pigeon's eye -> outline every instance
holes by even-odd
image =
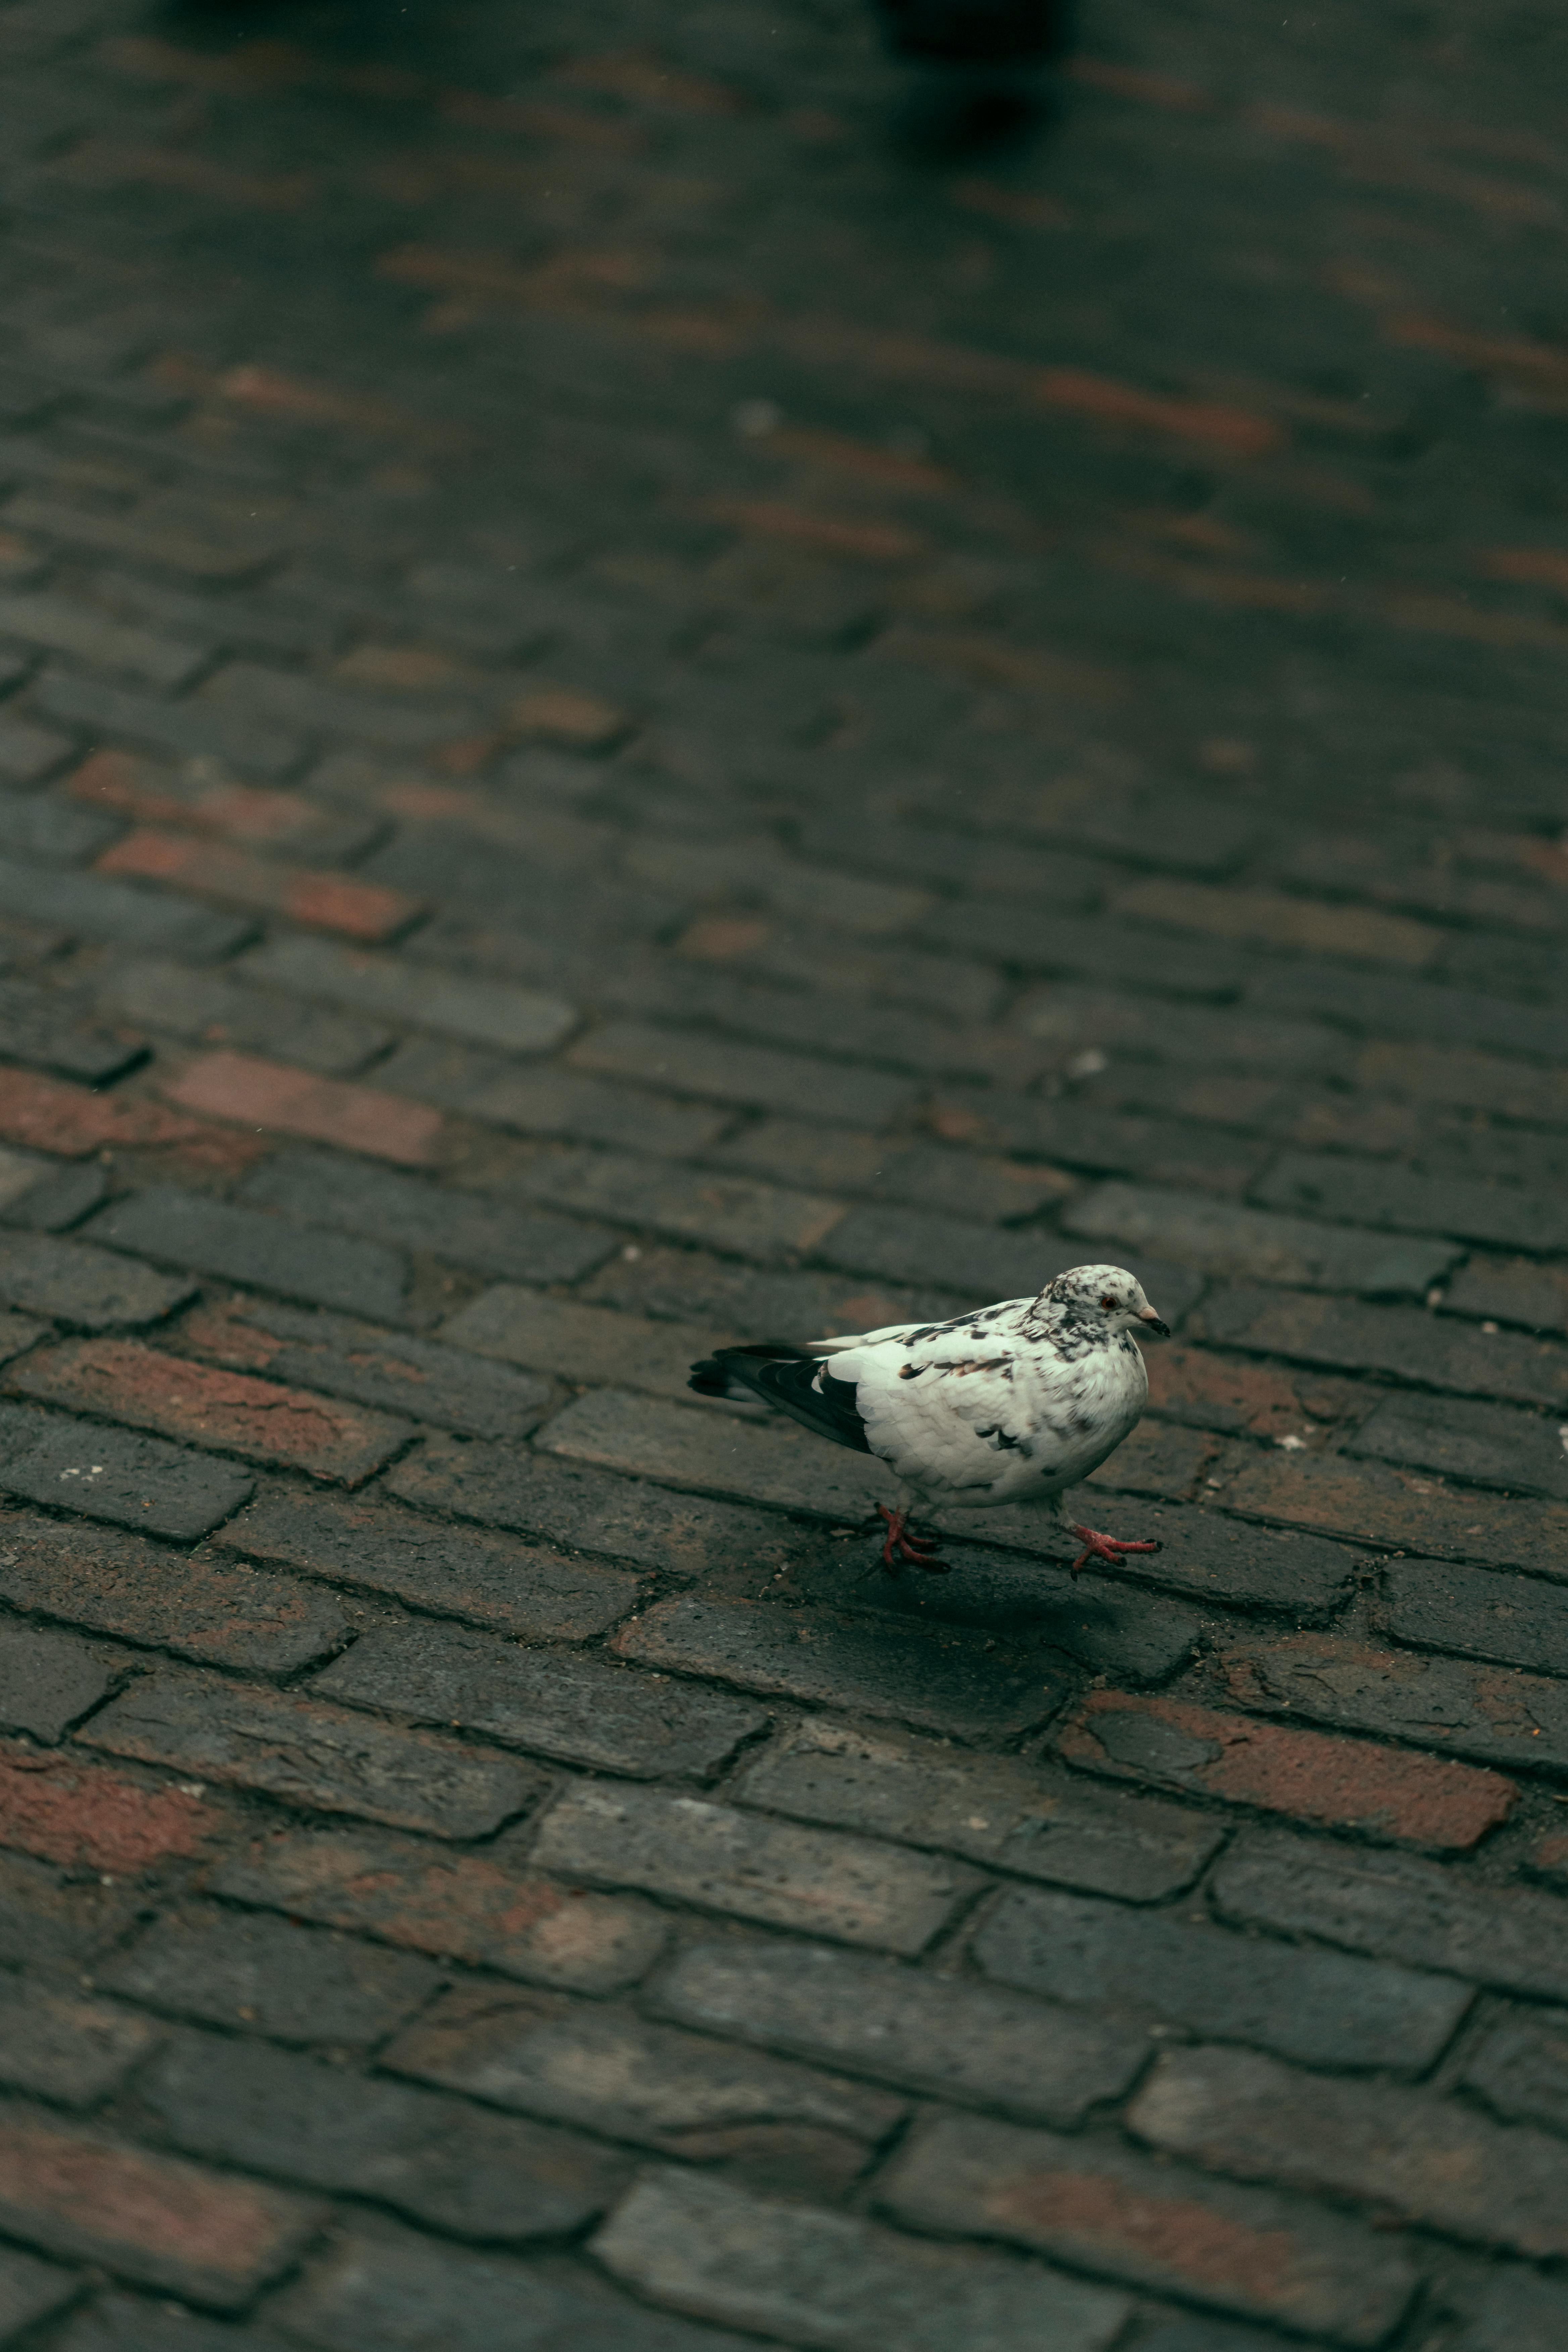
[[[1100,1304],[1102,1310],[1108,1311],[1112,1309],[1116,1303],[1112,1296],[1107,1295],[1100,1299]]]

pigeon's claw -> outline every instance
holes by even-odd
[[[1087,1563],[1096,1559],[1115,1566],[1123,1554],[1154,1552],[1162,1548],[1158,1540],[1125,1541],[1110,1537],[1087,1526],[1070,1525],[1069,1532],[1083,1541],[1085,1549],[1070,1566],[1069,1573],[1076,1577]]]
[[[906,1513],[885,1505],[879,1505],[876,1508],[886,1523],[887,1532],[881,1552],[881,1566],[889,1576],[898,1576],[906,1562],[931,1574],[950,1573],[950,1565],[930,1556],[934,1539],[917,1536],[908,1530]]]

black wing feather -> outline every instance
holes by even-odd
[[[864,1421],[856,1408],[857,1384],[833,1377],[819,1359],[805,1357],[783,1348],[726,1348],[692,1367],[688,1385],[701,1395],[731,1395],[735,1381],[816,1433],[844,1446],[865,1453],[871,1452]]]

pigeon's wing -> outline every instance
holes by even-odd
[[[1058,1450],[1047,1421],[1041,1421],[1038,1354],[1012,1335],[987,1332],[977,1338],[973,1325],[944,1330],[911,1347],[905,1339],[870,1343],[834,1360],[833,1372],[844,1383],[853,1382],[857,1411],[868,1448],[910,1483],[930,1487],[962,1489],[993,1487],[1009,1454],[1027,1459],[1046,1477],[1052,1475]]]

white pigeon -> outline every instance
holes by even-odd
[[[1061,1496],[1107,1458],[1136,1425],[1147,1401],[1147,1376],[1133,1329],[1170,1335],[1136,1279],[1123,1268],[1083,1265],[1058,1275],[1035,1297],[1006,1300],[941,1324],[906,1324],[791,1346],[729,1346],[692,1367],[689,1385],[701,1395],[761,1398],[817,1433],[885,1461],[900,1481],[896,1506],[877,1506],[887,1525],[881,1565],[895,1576],[906,1561],[932,1572],[946,1572],[927,1538],[910,1533],[910,1519],[918,1507],[1039,1504],[1053,1512],[1085,1546],[1072,1566],[1074,1575],[1091,1559],[1115,1563],[1123,1553],[1158,1550],[1158,1542],[1120,1540],[1064,1518]]]

